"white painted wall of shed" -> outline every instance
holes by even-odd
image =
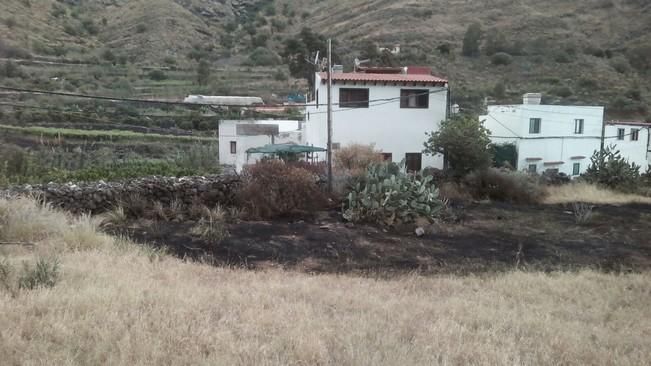
[[[225,120],[220,122],[219,127],[219,159],[221,164],[234,166],[237,172],[241,172],[242,168],[246,165],[255,163],[263,156],[259,154],[246,154],[247,149],[261,147],[268,144],[274,143],[278,144],[283,143],[289,143],[304,144],[304,135],[300,121],[286,120]],[[237,124],[275,124],[279,126],[279,134],[272,139],[272,136],[268,135],[245,136],[237,135]],[[230,150],[230,141],[236,141],[236,153],[232,154]]]
[[[447,96],[447,89],[442,87],[405,86],[389,84],[385,87],[381,82],[377,85],[360,83],[354,84],[337,82],[333,87],[332,102],[339,103],[339,88],[369,88],[369,100],[400,98],[400,89],[421,89],[431,91],[428,109],[412,109],[400,108],[400,99],[380,105],[354,109],[341,108],[337,105],[333,106],[333,143],[339,143],[341,147],[356,143],[365,144],[374,144],[376,148],[386,153],[392,153],[392,160],[398,163],[405,158],[405,153],[422,153],[427,132],[437,131],[446,116]],[[315,93],[319,97],[315,104],[307,108],[306,123],[306,144],[321,147],[327,147],[327,87],[316,74]],[[442,155],[430,156],[423,154],[422,164],[423,168],[430,166],[440,168],[444,167]],[[321,159],[325,159],[325,153],[322,154]]]

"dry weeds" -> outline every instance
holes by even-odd
[[[0,289],[0,352],[6,365],[41,364],[102,364],[123,365],[194,364],[213,365],[451,365],[538,364],[644,365],[651,359],[651,298],[649,273],[618,275],[591,272],[546,274],[515,272],[503,275],[479,277],[431,277],[407,276],[386,280],[330,275],[318,276],[272,270],[260,272],[221,268],[179,260],[117,239],[107,242],[101,234],[93,242],[102,244],[77,250],[59,249],[61,277],[54,287],[20,292],[15,298]],[[10,261],[17,264],[36,255],[28,250],[4,248]],[[58,239],[56,235],[47,236],[32,250],[37,253]],[[53,223],[71,223],[72,219],[61,214],[53,214]],[[32,210],[28,204],[13,208]],[[0,211],[8,204],[0,201]]]
[[[651,204],[651,197],[646,197],[638,195],[620,193],[589,184],[583,183],[577,183],[558,186],[553,186],[547,187],[547,195],[543,203],[551,204],[555,204],[579,202],[598,204],[609,204],[616,205],[638,203],[647,204]]]

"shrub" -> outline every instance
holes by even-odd
[[[92,19],[85,19],[83,20],[82,20],[81,24],[83,28],[88,34],[92,35],[96,35],[100,32],[98,27]]]
[[[588,203],[574,202],[572,205],[573,211],[575,218],[576,224],[586,224],[592,219],[594,206]]]
[[[480,23],[472,23],[468,28],[463,39],[462,52],[463,55],[469,57],[475,57],[479,56],[480,52],[479,46],[481,42],[482,35],[482,31]]]
[[[435,132],[430,133],[428,140],[425,144],[425,152],[429,154],[444,154],[454,175],[460,177],[473,170],[485,168],[491,165],[492,158],[491,149],[489,148],[490,140],[488,136],[489,132],[475,116],[457,116],[445,121],[443,121],[439,130]]]
[[[23,263],[23,272],[18,280],[20,290],[21,289],[26,289],[30,290],[43,287],[50,288],[55,285],[59,278],[59,263],[57,258],[48,260],[42,258],[37,260],[36,264],[32,267],[26,262]]]
[[[343,202],[344,207],[343,218],[352,222],[370,222],[390,226],[415,222],[418,218],[434,219],[441,209],[442,204],[438,196],[438,191],[432,183],[432,177],[423,177],[419,175],[407,174],[402,172],[392,173],[389,163],[371,165],[362,182],[358,182],[348,195],[347,199]]]
[[[245,66],[275,66],[280,64],[281,60],[279,56],[272,51],[267,48],[261,47],[257,47],[249,56],[247,60],[244,63]]]
[[[268,160],[244,168],[242,175],[242,186],[238,193],[238,200],[246,210],[248,214],[255,218],[271,218],[283,216],[290,216],[295,214],[315,211],[323,207],[326,202],[326,198],[317,183],[318,177],[314,174],[304,169],[290,165],[278,160]]]
[[[499,52],[494,54],[491,58],[491,62],[495,65],[508,65],[512,63],[512,57],[510,54],[503,52]]]
[[[195,226],[191,229],[191,233],[212,244],[218,244],[228,237],[229,233],[226,226],[226,221],[227,215],[225,211],[219,207],[212,210],[208,209],[204,210],[203,216]]]
[[[372,164],[382,162],[381,151],[375,149],[373,145],[351,144],[335,151],[333,155],[333,162],[336,168],[350,171],[354,173],[364,171]]]
[[[640,176],[640,167],[634,163],[629,163],[628,159],[622,157],[619,150],[617,150],[613,144],[605,147],[603,151],[595,151],[591,159],[591,164],[581,177],[588,182],[604,186],[609,188],[627,192],[631,192],[635,190]]]
[[[152,80],[157,81],[162,81],[167,79],[167,75],[161,70],[153,70],[148,73],[148,77]]]
[[[573,57],[567,51],[563,50],[557,50],[554,54],[554,60],[558,63],[569,63],[573,62]]]
[[[571,88],[567,86],[559,86],[552,89],[551,92],[553,94],[563,98],[567,98],[573,95],[573,92]]]
[[[464,179],[463,184],[470,194],[476,199],[487,199],[515,203],[524,203],[528,204],[540,202],[544,198],[545,192],[542,186],[535,177],[522,172],[504,170],[493,168],[489,168],[470,173]]]

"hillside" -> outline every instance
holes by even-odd
[[[6,48],[17,47],[19,52],[0,52],[0,56],[30,55],[37,60],[83,63],[86,69],[72,85],[54,85],[47,79],[79,71],[32,62],[24,65],[27,76],[20,80],[2,80],[2,84],[26,85],[82,91],[86,89],[125,95],[177,98],[191,92],[256,94],[271,99],[306,89],[305,81],[292,79],[280,56],[285,41],[296,36],[303,27],[336,39],[338,52],[347,66],[370,44],[391,48],[396,42],[401,45],[400,63],[432,65],[436,73],[450,78],[455,101],[469,109],[478,109],[485,96],[501,102],[517,102],[522,92],[543,91],[548,103],[605,104],[612,118],[649,118],[651,96],[651,4],[643,0],[551,1],[513,0],[469,1],[416,0],[326,1],[235,0],[225,1],[195,0],[61,0],[4,0],[2,4],[0,35]],[[479,57],[463,57],[461,52],[464,33],[472,22],[480,22],[483,33]],[[205,60],[213,67],[208,83],[196,83],[198,60]],[[165,80],[152,80],[149,74],[152,67],[166,70]]]

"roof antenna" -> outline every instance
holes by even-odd
[[[355,72],[360,68],[361,64],[370,62],[370,59],[360,60],[357,58],[355,58],[354,61],[354,70]]]

